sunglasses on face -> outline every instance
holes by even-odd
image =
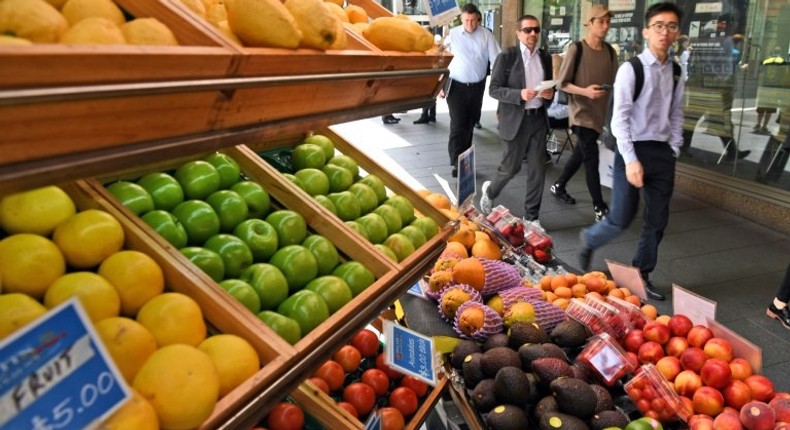
[[[541,29],[538,25],[537,27],[525,27],[518,30],[525,34],[533,33],[535,34],[539,34]]]

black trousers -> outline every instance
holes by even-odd
[[[447,100],[450,118],[450,132],[448,144],[448,151],[451,165],[456,166],[458,155],[471,147],[475,121],[482,107],[482,103],[485,90],[485,80],[469,84],[453,81],[450,84]]]
[[[577,143],[560,176],[556,182],[560,184],[564,187],[570,179],[579,169],[583,162],[585,169],[586,181],[588,190],[592,199],[594,205],[599,206],[605,204],[602,194],[600,182],[599,165],[599,152],[597,141],[599,135],[596,130],[579,126],[573,126],[573,132],[578,137]]]

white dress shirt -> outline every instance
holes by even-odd
[[[454,57],[448,67],[451,79],[464,83],[475,83],[485,80],[490,61],[492,65],[501,50],[493,35],[488,29],[478,26],[474,32],[470,33],[465,30],[462,24],[450,30],[449,35],[449,47]]]
[[[520,47],[524,64],[524,71],[526,79],[526,89],[535,89],[544,79],[544,72],[540,57],[539,49],[536,47],[534,52],[530,52],[524,44],[520,42]],[[543,99],[537,96],[525,103],[525,109],[533,109],[543,106]]]

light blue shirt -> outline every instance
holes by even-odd
[[[544,73],[539,50],[536,45],[534,52],[530,52],[524,43],[519,43],[525,70],[526,85],[525,89],[534,89],[543,81]],[[525,103],[525,109],[533,109],[543,106],[543,99],[537,96]]]
[[[674,82],[672,61],[668,58],[662,65],[648,48],[638,56],[643,66],[645,79],[639,98],[634,102],[635,77],[632,65],[624,62],[618,70],[614,86],[614,103],[611,130],[617,141],[618,149],[626,164],[637,160],[633,142],[638,141],[651,141],[668,142],[677,156],[682,145],[683,103],[684,82],[681,77],[672,96]]]
[[[463,25],[459,25],[449,31],[449,47],[453,57],[448,68],[450,72],[450,78],[456,81],[464,83],[475,83],[485,80],[490,61],[492,65],[501,50],[492,33],[481,26],[477,27],[475,31],[471,33],[465,31]]]
[[[559,91],[555,91],[553,100],[547,111],[548,116],[555,119],[559,120],[568,118],[569,116],[567,105],[563,105],[558,102],[559,95]]]

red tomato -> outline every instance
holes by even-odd
[[[366,329],[362,329],[353,336],[350,343],[359,350],[363,357],[373,357],[379,352],[379,343],[378,336],[370,330]]]
[[[347,402],[342,401],[337,403],[338,406],[344,409],[350,413],[350,414],[356,418],[359,418],[359,415],[356,409],[352,404]]]
[[[398,387],[392,391],[389,397],[389,405],[398,409],[406,417],[413,415],[416,411],[418,406],[418,397],[412,389],[405,387]]]
[[[428,385],[424,382],[412,376],[406,375],[401,380],[400,386],[411,388],[419,398],[420,398],[426,395],[428,389]]]
[[[402,375],[402,374],[390,368],[385,362],[385,355],[386,354],[382,353],[377,356],[375,363],[375,367],[385,372],[390,379],[391,380],[398,380]]]
[[[367,415],[372,410],[375,405],[376,399],[376,394],[371,386],[363,383],[358,382],[347,385],[343,392],[343,400],[351,404],[361,416]]]
[[[333,360],[340,363],[346,373],[353,373],[358,369],[362,359],[360,352],[357,348],[351,345],[344,345],[334,353]]]
[[[308,379],[319,389],[325,393],[329,395],[330,391],[328,383],[323,379],[319,377],[315,376]]]
[[[334,391],[340,389],[343,385],[345,378],[345,373],[343,367],[338,363],[332,360],[327,360],[316,370],[313,376],[323,379],[329,387],[330,391]]]
[[[381,416],[381,430],[402,430],[405,426],[405,420],[403,414],[397,409],[393,407],[385,407],[378,409]]]
[[[305,422],[305,417],[303,411],[299,407],[294,404],[286,402],[281,402],[274,406],[267,416],[267,421],[268,425],[271,430],[299,430],[303,429]]]
[[[374,390],[377,395],[384,395],[388,391],[390,382],[388,377],[385,372],[379,369],[372,368],[364,371],[361,376],[361,382],[370,385]]]

